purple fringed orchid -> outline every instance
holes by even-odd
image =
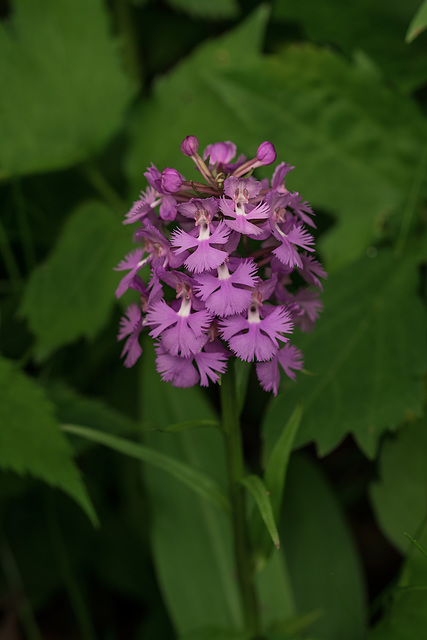
[[[143,245],[130,252],[115,269],[126,272],[115,291],[118,298],[131,288],[138,293],[140,302],[131,304],[121,320],[118,340],[126,339],[122,353],[127,367],[135,364],[142,352],[138,338],[145,327],[155,341],[156,367],[162,379],[178,387],[217,383],[226,370],[229,357],[256,363],[256,371],[262,389],[278,394],[281,370],[293,381],[303,366],[303,354],[291,341],[295,325],[303,331],[311,331],[322,308],[320,297],[325,270],[314,256],[314,238],[305,225],[315,229],[312,207],[298,194],[287,189],[286,179],[293,166],[280,162],[270,179],[257,180],[251,173],[258,167],[272,164],[276,159],[275,147],[268,140],[260,144],[254,157],[236,156],[236,145],[229,141],[209,144],[200,156],[197,136],[190,135],[181,143],[181,152],[195,163],[203,181],[188,180],[174,168],[168,167],[161,172],[153,163],[144,174],[149,185],[125,216],[124,224],[137,223],[133,241]],[[150,274],[146,284],[141,277],[143,266]]]

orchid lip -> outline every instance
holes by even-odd
[[[181,306],[178,312],[178,316],[183,317],[187,317],[190,315],[191,309],[191,301],[187,298],[183,298],[181,304]]]

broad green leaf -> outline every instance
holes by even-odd
[[[355,548],[343,516],[330,487],[314,462],[301,454],[291,457],[286,486],[280,531],[282,546],[286,555],[296,605],[298,613],[321,613],[318,619],[314,619],[305,633],[310,637],[322,640],[362,640],[365,636],[366,615],[365,610],[365,598],[362,574]]]
[[[414,17],[409,26],[406,36],[406,42],[409,43],[413,41],[427,26],[427,0],[424,0]]]
[[[66,167],[81,161],[99,151],[120,126],[124,113],[132,94],[130,83],[120,68],[117,43],[110,37],[107,12],[101,0],[15,0],[12,4],[12,20],[0,24],[0,75],[4,89],[0,96],[0,176],[24,174]]]
[[[311,46],[287,48],[280,56],[265,57],[236,69],[225,70],[221,73],[206,73],[205,80],[222,104],[240,120],[245,128],[244,140],[267,139],[274,141],[280,158],[290,162],[296,166],[287,183],[316,207],[328,210],[338,219],[336,225],[321,238],[319,245],[330,272],[355,259],[380,236],[386,219],[393,216],[400,218],[416,179],[419,165],[425,162],[424,147],[427,136],[427,128],[416,107],[411,101],[393,93],[363,68],[350,64],[336,53]],[[395,135],[388,135],[391,127]]]
[[[372,485],[370,493],[376,516],[379,523],[386,536],[403,554],[407,554],[412,548],[412,544],[405,536],[405,532],[417,539],[427,516],[426,492],[427,480],[427,422],[424,418],[413,423],[405,423],[394,435],[389,437],[383,442],[379,459],[379,481]]]
[[[18,474],[30,474],[54,487],[58,487],[72,497],[86,513],[95,525],[97,522],[97,517],[78,470],[72,461],[72,451],[55,418],[53,405],[49,402],[43,389],[29,377],[18,370],[12,362],[0,357],[0,467],[5,470],[10,470]]]
[[[295,601],[290,577],[285,555],[282,548],[273,552],[256,575],[256,586],[260,608],[262,627],[267,630],[285,618],[290,619],[294,617],[296,613]],[[271,542],[269,542],[271,549]]]
[[[152,161],[160,167],[175,166],[190,178],[193,164],[179,152],[180,141],[191,132],[199,136],[202,150],[206,143],[229,139],[237,143],[240,151],[253,156],[259,143],[267,138],[275,143],[279,158],[296,166],[288,180],[289,187],[300,192],[304,199],[336,216],[337,224],[321,239],[321,248],[328,262],[329,271],[355,259],[382,234],[385,221],[391,216],[400,217],[408,199],[427,138],[426,125],[416,105],[405,97],[393,91],[362,65],[350,63],[337,53],[308,45],[288,48],[280,55],[266,56],[256,52],[247,36],[236,61],[235,46],[243,33],[249,33],[260,23],[256,15],[225,37],[204,45],[174,70],[155,84],[152,97],[143,105],[132,130],[129,171],[136,190],[142,188],[141,171]],[[264,169],[261,175],[271,175],[273,171]]]
[[[427,610],[426,606],[427,588],[427,559],[414,547],[409,557],[403,568],[399,582],[387,604],[382,618],[368,636],[368,640],[411,640],[424,637],[427,626]],[[427,534],[424,528],[423,543],[427,546]]]
[[[252,495],[258,508],[260,514],[269,533],[274,545],[278,548],[280,547],[280,543],[279,536],[274,518],[273,511],[269,494],[263,481],[255,475],[244,476],[240,481]]]
[[[81,337],[92,338],[107,324],[114,301],[114,290],[120,277],[113,270],[119,260],[129,249],[129,240],[121,227],[120,222],[110,209],[98,202],[88,202],[73,212],[69,218],[56,246],[44,264],[37,267],[32,274],[25,290],[20,311],[28,320],[31,329],[36,337],[36,353],[39,359],[45,359],[56,349]]]
[[[236,0],[215,0],[215,3],[210,0],[167,0],[168,4],[175,9],[184,11],[195,17],[210,19],[227,19],[236,17],[239,12],[239,7]]]
[[[315,441],[322,456],[336,446],[348,433],[352,433],[364,452],[371,458],[375,455],[379,438],[386,429],[395,428],[408,411],[421,415],[423,397],[422,374],[425,369],[425,336],[426,316],[424,308],[417,296],[418,278],[416,256],[396,261],[389,250],[382,250],[373,258],[365,258],[332,276],[328,281],[322,298],[325,310],[314,331],[298,338],[298,343],[305,355],[305,368],[314,375],[299,377],[298,382],[270,403],[264,422],[264,437],[270,451],[283,427],[283,416],[299,399],[303,399],[304,415],[296,439],[297,446],[311,441]]]
[[[282,29],[297,25],[299,37],[304,36],[310,40],[323,45],[333,45],[350,57],[356,51],[363,51],[379,66],[384,74],[409,93],[425,82],[426,77],[427,52],[423,41],[414,43],[411,47],[405,45],[404,36],[410,22],[420,5],[420,0],[374,0],[359,0],[353,3],[344,3],[337,0],[302,0],[298,2],[286,2],[282,0],[274,0],[272,16],[273,21],[282,23]]]
[[[226,497],[215,481],[203,473],[171,457],[158,452],[145,446],[96,430],[76,425],[62,425],[62,429],[68,433],[74,434],[103,445],[123,454],[140,460],[164,471],[188,486],[194,491],[228,513],[230,508]]]

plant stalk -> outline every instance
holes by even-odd
[[[259,607],[254,582],[254,565],[249,536],[246,511],[245,489],[239,482],[245,475],[243,452],[237,402],[234,368],[232,358],[227,372],[222,378],[221,389],[221,401],[223,430],[225,438],[230,500],[236,570],[243,610],[244,619],[247,630],[252,633],[254,640],[259,636],[260,630]]]

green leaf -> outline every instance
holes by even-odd
[[[273,4],[272,19],[284,29],[291,25],[297,28],[297,37],[301,40],[301,34],[310,40],[323,45],[332,45],[349,56],[358,51],[365,52],[392,82],[400,86],[409,94],[426,81],[427,52],[423,41],[416,42],[410,47],[406,47],[403,37],[409,23],[420,5],[420,0],[374,0],[359,0],[353,3],[342,3],[337,0],[302,0],[298,2],[285,2],[278,0]]]
[[[309,637],[330,640],[341,638],[348,640],[362,640],[365,636],[366,620],[364,582],[355,547],[342,514],[331,489],[315,463],[303,455],[294,455],[290,462],[280,529],[281,541],[287,560],[297,611],[307,613],[322,612],[321,616],[309,626]]]
[[[411,42],[423,31],[424,31],[427,25],[427,0],[424,0],[414,17],[410,24],[405,38],[407,43]]]
[[[280,547],[280,542],[269,494],[263,481],[257,475],[250,475],[241,479],[240,482],[247,488],[254,498],[260,514],[270,535],[274,545],[278,548]]]
[[[294,617],[296,613],[295,602],[291,581],[283,548],[274,551],[264,563],[262,569],[257,571],[255,578],[257,592],[261,615],[262,627],[266,629],[276,625],[277,621],[287,617],[290,618]],[[271,543],[268,538],[269,546],[271,549]]]
[[[412,549],[412,545],[405,536],[405,531],[417,540],[426,517],[427,453],[427,422],[424,418],[414,423],[405,423],[395,435],[386,439],[382,446],[379,459],[379,481],[372,485],[370,495],[377,519],[384,533],[402,554],[406,554]]]
[[[109,35],[108,16],[101,0],[75,0],[71,3],[67,0],[15,0],[12,4],[13,13],[10,24],[3,21],[0,26],[0,77],[7,90],[1,92],[0,101],[0,175],[24,174],[66,167],[81,161],[99,151],[119,127],[132,94],[130,83],[121,70],[117,54],[117,44]]]
[[[397,587],[392,594],[391,600],[385,610],[384,616],[368,636],[368,640],[412,640],[416,638],[423,638],[427,624],[426,592],[427,586],[427,559],[416,551],[408,559],[403,568],[402,574]],[[424,527],[423,542],[427,546],[427,532]]]
[[[348,433],[352,433],[364,452],[371,458],[375,455],[379,438],[386,429],[395,428],[408,412],[422,414],[422,373],[425,369],[425,340],[426,312],[417,295],[418,284],[417,261],[415,255],[396,261],[391,252],[383,250],[375,258],[366,258],[332,276],[326,285],[323,300],[325,310],[314,332],[298,339],[298,344],[304,352],[306,369],[315,375],[299,377],[298,383],[270,403],[264,422],[264,433],[267,449],[271,450],[283,426],[283,419],[288,407],[303,399],[304,415],[296,440],[296,446],[312,441],[316,442],[321,456],[333,449]]]
[[[53,407],[42,388],[29,377],[19,371],[12,362],[0,357],[0,387],[1,391],[0,416],[0,467],[5,470],[10,470],[22,475],[29,474],[53,486],[59,488],[71,496],[88,515],[93,524],[97,524],[97,517],[78,470],[72,461],[72,451],[57,422],[54,417]]]
[[[270,498],[274,520],[279,521],[282,500],[288,464],[294,441],[301,420],[302,412],[302,405],[298,404],[283,429],[268,460],[264,476],[265,485],[271,497]],[[254,512],[251,519],[250,525],[251,535],[256,551],[256,561],[259,568],[263,566],[271,551],[271,545],[263,526],[258,514]]]
[[[425,123],[415,105],[411,101],[391,92],[366,70],[350,64],[337,54],[311,46],[287,48],[281,56],[261,58],[239,68],[205,74],[205,80],[222,104],[238,118],[245,127],[243,140],[267,138],[274,141],[280,159],[292,162],[297,167],[288,182],[317,208],[325,209],[336,216],[337,224],[321,238],[319,246],[327,262],[329,272],[355,259],[381,235],[385,220],[392,216],[400,217],[412,189],[418,166],[422,160],[427,132]],[[393,128],[394,136],[389,135],[389,127]],[[334,176],[332,189],[329,176]],[[271,176],[271,169],[263,173]]]
[[[106,446],[118,452],[140,460],[164,471],[188,486],[194,491],[228,513],[230,509],[228,500],[215,481],[203,473],[181,462],[147,447],[100,431],[76,425],[61,425],[65,432],[74,434]]]
[[[253,157],[259,142],[268,138],[275,144],[279,158],[296,165],[296,170],[289,176],[288,185],[316,206],[336,216],[337,224],[321,238],[321,249],[327,259],[329,271],[355,259],[383,234],[385,221],[393,215],[398,221],[407,202],[426,139],[426,125],[416,105],[409,99],[393,91],[363,64],[353,64],[337,53],[308,45],[288,48],[279,55],[262,56],[252,42],[258,42],[263,20],[262,14],[255,14],[228,35],[206,44],[154,85],[153,94],[138,113],[132,131],[128,171],[136,190],[142,188],[141,171],[151,160],[160,167],[175,166],[188,177],[193,167],[180,152],[179,143],[190,131],[199,136],[201,147],[216,140],[232,139],[238,144],[239,150]],[[271,175],[271,168],[261,170],[260,176]]]
[[[114,301],[114,290],[120,277],[112,270],[129,247],[129,242],[117,218],[109,208],[99,202],[88,202],[72,213],[54,249],[45,263],[34,270],[25,290],[21,306],[20,313],[27,318],[31,329],[36,336],[36,356],[41,360],[46,358],[56,349],[81,337],[94,338],[107,323]]]
[[[195,17],[210,19],[227,19],[236,17],[239,12],[239,7],[236,0],[216,0],[213,2],[210,0],[167,0],[170,5],[175,9],[182,10]]]
[[[278,439],[268,460],[265,473],[265,483],[271,494],[271,502],[275,519],[277,520],[279,516],[289,460],[295,437],[301,421],[303,409],[301,404],[298,404],[290,417]]]

